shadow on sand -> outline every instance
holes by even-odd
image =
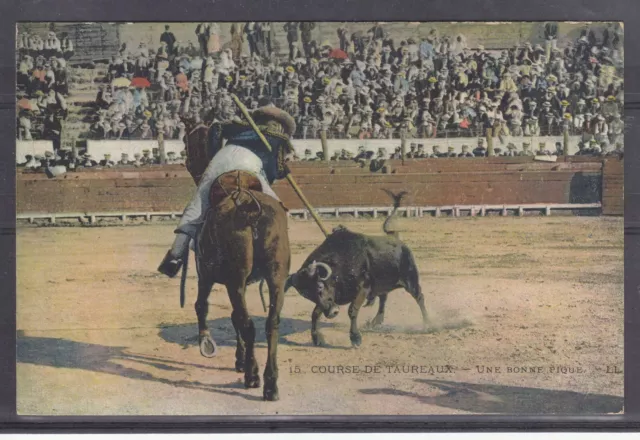
[[[390,395],[410,397],[417,399],[419,403],[466,411],[473,413],[514,414],[523,415],[580,414],[578,415],[616,413],[623,410],[623,397],[595,394],[586,394],[569,391],[495,385],[477,384],[439,380],[415,379],[416,382],[428,385],[444,393],[436,396],[424,396],[418,393],[388,388],[364,389],[359,392],[369,395]]]
[[[215,384],[203,383],[198,381],[174,380],[155,376],[148,372],[121,365],[118,361],[128,361],[144,365],[148,365],[166,371],[179,371],[194,368],[223,371],[236,371],[232,368],[214,367],[198,364],[186,363],[160,357],[129,353],[125,347],[113,347],[79,342],[58,338],[49,338],[24,336],[19,333],[17,340],[17,362],[21,363],[71,369],[77,369],[115,375],[132,379],[150,381],[183,388],[224,394],[243,398],[252,401],[262,401],[261,396],[248,394],[233,389],[245,390],[242,382],[234,382],[226,384]],[[237,378],[241,378],[240,372]]]
[[[208,366],[203,358],[203,364],[181,362],[157,356],[132,353],[125,347],[108,346],[74,341],[60,338],[26,336],[19,330],[17,337],[17,362],[20,363],[70,369],[77,369],[115,375],[132,379],[150,381],[183,388],[220,393],[255,401],[263,400],[257,395],[250,395],[233,389],[245,390],[241,381],[224,384],[212,384],[189,380],[174,380],[156,376],[146,371],[129,366],[121,365],[122,361],[142,366],[150,366],[162,371],[175,372],[196,368],[221,371],[235,371],[234,368]],[[167,342],[197,349],[197,323],[192,324],[160,326],[159,336]],[[221,318],[208,322],[213,337],[220,346],[236,347],[236,336],[230,318]],[[307,331],[310,325],[307,321],[283,318],[280,324],[280,343],[301,346],[306,344],[287,341],[284,337],[294,333]],[[265,326],[265,317],[253,317],[256,328],[256,343],[266,345]],[[238,379],[242,379],[242,373],[238,373]],[[332,324],[321,324],[323,328]],[[341,349],[345,347],[329,347]]]
[[[312,347],[310,332],[310,321],[306,320],[282,317],[280,321],[279,330],[279,344],[283,345]],[[171,325],[161,325],[159,335],[164,341],[180,345],[184,348],[194,347],[198,345],[198,328],[196,323],[191,324]],[[230,318],[226,317],[207,321],[211,335],[218,346],[236,347],[236,334]],[[267,318],[259,316],[252,316],[256,332],[256,345],[261,346],[267,346],[265,327]],[[287,336],[298,333],[306,333],[309,340],[302,343],[288,340]],[[335,324],[320,321],[318,325],[319,329],[331,327]],[[330,346],[326,348],[339,349],[349,349],[351,346]]]

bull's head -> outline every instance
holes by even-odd
[[[313,261],[312,263],[302,268],[296,273],[292,274],[287,280],[285,287],[285,292],[292,286],[305,298],[311,301],[321,308],[325,316],[330,319],[335,317],[339,312],[339,308],[335,301],[335,293],[333,287],[330,283],[332,272],[331,268],[327,263]]]

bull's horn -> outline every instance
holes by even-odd
[[[309,276],[312,277],[314,276],[317,268],[317,264],[315,260],[308,265],[306,270],[307,270]]]
[[[321,267],[326,271],[326,275],[324,276],[319,275],[319,279],[323,281],[326,280],[331,277],[332,273],[330,266],[325,263],[321,262],[316,262],[318,263],[315,263],[317,267]]]

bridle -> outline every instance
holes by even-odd
[[[196,131],[203,128],[208,129],[209,129],[211,125],[207,125],[201,122],[201,123],[198,124],[189,131],[186,136],[188,137],[194,133]]]

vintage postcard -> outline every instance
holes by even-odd
[[[451,414],[582,415],[623,413],[623,297],[624,27],[618,22],[383,22],[23,23],[16,27],[17,305],[17,406],[19,415],[422,415]]]

